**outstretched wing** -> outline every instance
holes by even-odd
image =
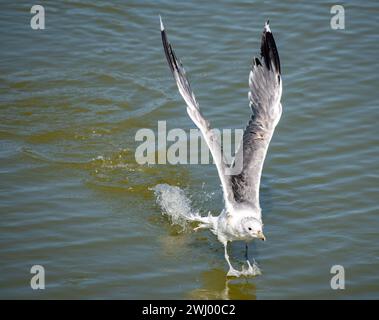
[[[242,171],[237,175],[230,176],[232,187],[234,200],[238,203],[246,203],[255,207],[260,208],[259,203],[259,192],[262,169],[269,144],[275,128],[281,116],[282,108],[280,101],[282,92],[281,70],[279,56],[273,36],[267,22],[265,25],[261,41],[261,59],[255,58],[253,64],[249,77],[249,102],[253,113],[245,131],[243,137],[243,142],[236,154],[235,162],[242,161]]]
[[[224,196],[226,207],[233,201],[233,194],[231,189],[230,180],[225,173],[226,167],[224,159],[223,159],[221,147],[216,135],[210,127],[209,123],[203,116],[194,94],[191,88],[184,69],[181,63],[177,58],[174,51],[167,38],[166,32],[163,25],[162,20],[160,20],[162,41],[166,57],[180,93],[187,104],[187,112],[189,116],[195,124],[200,130],[210,150],[216,166],[220,180],[221,180]]]

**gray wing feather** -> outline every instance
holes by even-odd
[[[246,203],[259,207],[259,192],[260,180],[263,164],[272,135],[281,115],[281,106],[280,101],[282,89],[279,57],[272,34],[267,23],[262,35],[261,50],[261,60],[255,57],[253,67],[249,77],[249,84],[250,88],[249,97],[250,104],[253,114],[243,135],[243,142],[236,154],[235,163],[242,163],[243,167],[241,173],[236,175],[231,174],[222,155],[222,149],[216,135],[210,127],[209,123],[203,116],[191,88],[184,69],[168,40],[162,21],[161,28],[162,41],[166,57],[180,93],[187,104],[187,113],[195,124],[201,131],[213,157],[222,184],[225,202],[227,207],[239,203]]]
[[[211,128],[209,123],[203,116],[200,109],[185,73],[185,71],[181,63],[178,59],[171,45],[168,40],[167,35],[161,19],[161,33],[163,46],[168,63],[177,85],[179,91],[187,105],[187,113],[195,124],[200,130],[210,150],[216,166],[223,189],[224,198],[226,206],[229,206],[233,200],[233,195],[230,183],[225,172],[226,168],[225,161],[222,154],[221,146],[217,138],[217,136]]]
[[[242,160],[242,170],[240,174],[231,176],[230,179],[233,191],[234,200],[238,203],[245,203],[255,207],[260,208],[259,203],[259,192],[262,170],[268,147],[275,128],[281,116],[282,108],[280,101],[282,92],[280,62],[274,39],[267,22],[262,35],[261,48],[261,60],[255,58],[249,78],[249,88],[250,86],[249,98],[250,106],[253,113],[244,133],[242,144],[236,154],[235,164],[238,160]]]

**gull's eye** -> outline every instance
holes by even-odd
[[[251,231],[253,229],[250,227],[248,227],[248,230]]]

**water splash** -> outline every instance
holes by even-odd
[[[214,234],[215,232],[214,225],[217,218],[209,214],[206,216],[201,216],[198,211],[194,211],[191,205],[191,201],[182,189],[176,186],[172,186],[167,184],[159,184],[149,190],[153,190],[156,197],[156,202],[162,208],[162,213],[168,216],[173,224],[181,226],[184,231],[188,229],[192,222],[200,222],[199,227],[210,228]],[[253,264],[248,266],[243,265],[241,271],[235,270],[233,277],[238,277],[242,276],[247,277],[253,277],[261,274],[259,267],[254,260]]]
[[[198,211],[194,211],[191,206],[191,202],[182,189],[176,186],[172,186],[167,184],[159,184],[154,187],[150,189],[154,191],[156,198],[157,204],[161,207],[162,213],[167,215],[170,219],[172,223],[181,226],[184,230],[188,228],[190,222],[198,221],[201,217]]]
[[[261,270],[255,260],[252,261],[254,262],[247,267],[244,265],[242,266],[242,270],[238,272],[238,277],[242,276],[247,277],[254,277],[262,274]]]

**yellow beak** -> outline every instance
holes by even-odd
[[[263,241],[267,240],[266,239],[264,235],[261,231],[258,231],[258,238],[262,240]]]

